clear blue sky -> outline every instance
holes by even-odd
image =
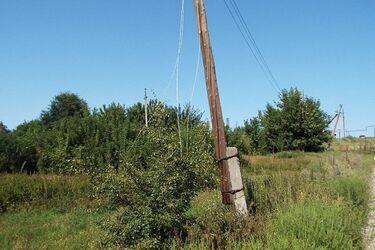
[[[0,120],[12,129],[22,122],[37,118],[42,110],[47,108],[52,98],[62,91],[70,91],[79,94],[92,108],[115,101],[128,106],[142,100],[144,87],[152,90],[158,98],[170,104],[176,103],[174,82],[168,84],[175,62],[178,43],[180,0],[139,0],[135,1],[113,0],[108,1],[98,0],[0,0]],[[348,129],[359,129],[375,124],[375,0],[318,0],[314,1],[288,0],[236,0],[266,60],[282,88],[298,87],[308,95],[321,100],[323,110],[332,115],[340,103],[344,105]],[[226,9],[222,0],[206,0],[210,31],[216,63],[224,116],[229,118],[232,125],[254,116],[269,103],[277,99],[277,93],[268,82],[248,50]],[[189,102],[193,82],[198,49],[195,18],[192,0],[186,0],[185,36],[181,59],[180,102]],[[207,119],[208,113],[203,74],[201,69],[193,101],[194,105],[204,111]]]

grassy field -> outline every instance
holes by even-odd
[[[363,245],[362,228],[366,221],[368,210],[369,190],[368,183],[374,163],[373,154],[364,152],[340,152],[338,143],[333,151],[318,153],[286,152],[268,156],[247,156],[242,160],[243,176],[250,212],[250,217],[244,219],[236,216],[231,207],[226,207],[220,204],[220,193],[216,190],[209,190],[199,193],[192,202],[192,206],[188,213],[190,220],[186,227],[186,237],[173,241],[173,248],[178,249],[316,249],[361,249]],[[2,175],[0,179],[0,204],[3,208],[0,218],[0,249],[97,249],[103,232],[99,225],[103,218],[110,216],[105,212],[98,212],[89,195],[88,181],[84,177],[16,176]]]
[[[260,156],[246,157],[243,170],[246,190],[251,216],[245,220],[241,220],[230,214],[219,202],[219,193],[214,191],[202,193],[193,201],[193,205],[190,211],[196,219],[189,229],[189,236],[188,243],[184,247],[188,249],[221,248],[234,249],[359,249],[363,248],[363,242],[361,230],[367,219],[367,206],[369,198],[369,192],[368,181],[372,171],[373,156],[368,154],[330,152],[318,154],[311,154],[292,152],[288,152],[272,156]]]
[[[103,214],[85,211],[78,209],[74,209],[66,211],[55,209],[35,209],[26,211],[8,212],[0,216],[0,248],[3,249],[97,249],[97,240],[100,236],[101,232],[97,224],[101,219]]]

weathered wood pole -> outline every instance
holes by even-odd
[[[237,211],[242,214],[247,214],[247,208],[243,188],[242,180],[239,165],[237,149],[233,148],[227,148],[227,144],[225,135],[223,118],[222,113],[216,75],[215,64],[208,30],[207,17],[203,0],[194,0],[194,4],[196,13],[198,31],[205,72],[206,87],[210,109],[211,120],[217,160],[220,169],[221,179],[221,184],[222,202],[225,204],[235,204]]]
[[[341,114],[342,106],[340,103],[339,110],[338,112],[337,110],[337,115],[336,119],[332,133],[333,138],[334,137],[336,136],[336,132],[337,126],[339,122],[339,121]]]
[[[195,9],[196,11],[198,31],[204,66],[205,74],[206,86],[210,109],[212,128],[214,136],[214,140],[217,160],[219,165],[221,177],[221,184],[222,200],[224,204],[233,204],[230,197],[231,186],[229,179],[229,173],[228,162],[225,160],[220,160],[226,158],[226,149],[227,145],[224,130],[224,126],[217,82],[215,66],[208,30],[206,13],[203,0],[194,0]]]

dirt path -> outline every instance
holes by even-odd
[[[371,182],[371,192],[372,198],[371,196],[369,207],[370,205],[370,211],[368,217],[368,222],[366,227],[364,231],[365,235],[366,247],[367,245],[366,249],[370,250],[374,250],[375,248],[375,172],[374,170],[372,175]]]

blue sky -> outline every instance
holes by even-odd
[[[127,106],[142,100],[144,88],[152,90],[155,96],[171,104],[176,104],[175,83],[169,81],[175,63],[178,44],[180,0],[139,0],[135,1],[113,0],[104,1],[100,0],[0,0],[0,119],[10,128],[15,128],[19,123],[37,118],[42,110],[46,109],[52,98],[60,92],[69,91],[79,94],[92,108],[113,102],[118,102]],[[375,0],[318,0],[314,1],[300,0],[236,0],[258,44],[272,71],[282,88],[298,87],[307,95],[321,100],[323,110],[332,115],[340,103],[344,105],[348,130],[361,129],[369,125],[375,125]],[[246,46],[234,24],[222,0],[206,0],[206,5],[213,49],[217,66],[217,71],[224,116],[229,118],[232,126],[257,114],[266,104],[277,99],[277,93],[268,82]],[[180,100],[182,104],[189,101],[194,78],[198,49],[195,17],[192,0],[186,0],[185,32],[180,69]],[[208,115],[208,109],[202,69],[200,70],[197,85],[194,93],[193,104]],[[370,129],[367,134],[373,135],[374,131]]]

